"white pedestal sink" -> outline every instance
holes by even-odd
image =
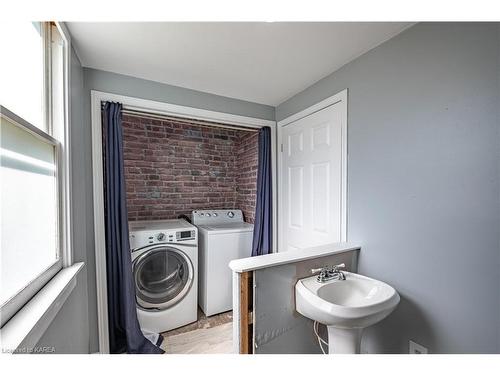
[[[315,276],[299,280],[295,285],[296,301],[296,309],[299,313],[308,318],[328,326],[328,338],[329,354],[351,354],[360,352],[360,344],[363,329],[380,321],[389,315],[398,305],[400,298],[396,290],[387,284],[355,273],[345,272],[346,280],[333,280],[320,283]]]

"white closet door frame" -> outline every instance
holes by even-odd
[[[347,242],[347,158],[348,154],[347,145],[347,116],[348,88],[344,90],[282,120],[277,122],[278,164],[278,169],[277,173],[278,181],[278,251],[287,251],[283,248],[284,244],[281,221],[284,217],[284,206],[283,197],[284,197],[282,176],[283,162],[282,144],[283,128],[288,125],[296,121],[319,111],[333,105],[340,105],[342,119],[341,130],[341,179],[341,242]]]

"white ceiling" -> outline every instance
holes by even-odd
[[[96,23],[70,22],[68,24],[77,52],[84,66],[118,73],[225,96],[273,106],[277,105],[408,27],[409,23],[257,23],[177,23],[173,22],[151,23]]]

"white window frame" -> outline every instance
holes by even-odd
[[[0,323],[2,334],[11,321],[35,295],[39,292],[64,268],[73,265],[71,226],[71,164],[70,141],[70,128],[69,124],[70,114],[69,104],[71,39],[65,26],[61,23],[43,22],[41,26],[44,46],[44,59],[43,63],[44,75],[44,90],[43,94],[45,131],[36,127],[5,108],[1,106],[1,116],[21,129],[52,145],[55,149],[58,204],[59,255],[57,260],[2,306],[0,313]],[[52,56],[50,32],[52,25],[56,26],[63,41],[62,77],[57,77],[63,80],[62,99],[63,123],[58,125],[63,127],[60,131],[61,142],[52,136],[53,132],[52,93],[51,86],[53,77],[50,69]]]
[[[63,61],[63,99],[63,140],[61,148],[61,194],[61,238],[62,244],[61,248],[62,252],[63,267],[68,267],[73,265],[72,238],[72,227],[71,223],[72,213],[71,197],[72,187],[72,175],[71,170],[72,161],[70,145],[71,137],[71,129],[70,122],[71,116],[70,93],[71,81],[70,83],[71,73],[70,69],[71,57],[71,39],[70,34],[65,25],[59,22],[54,22],[64,42]]]

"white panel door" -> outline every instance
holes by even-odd
[[[343,133],[345,117],[344,112],[345,105],[339,102],[291,123],[283,127],[282,133],[281,174],[281,216],[280,221],[281,237],[280,251],[306,248],[345,240],[343,233],[343,229],[345,218],[343,203],[343,165],[345,165],[343,145]]]

